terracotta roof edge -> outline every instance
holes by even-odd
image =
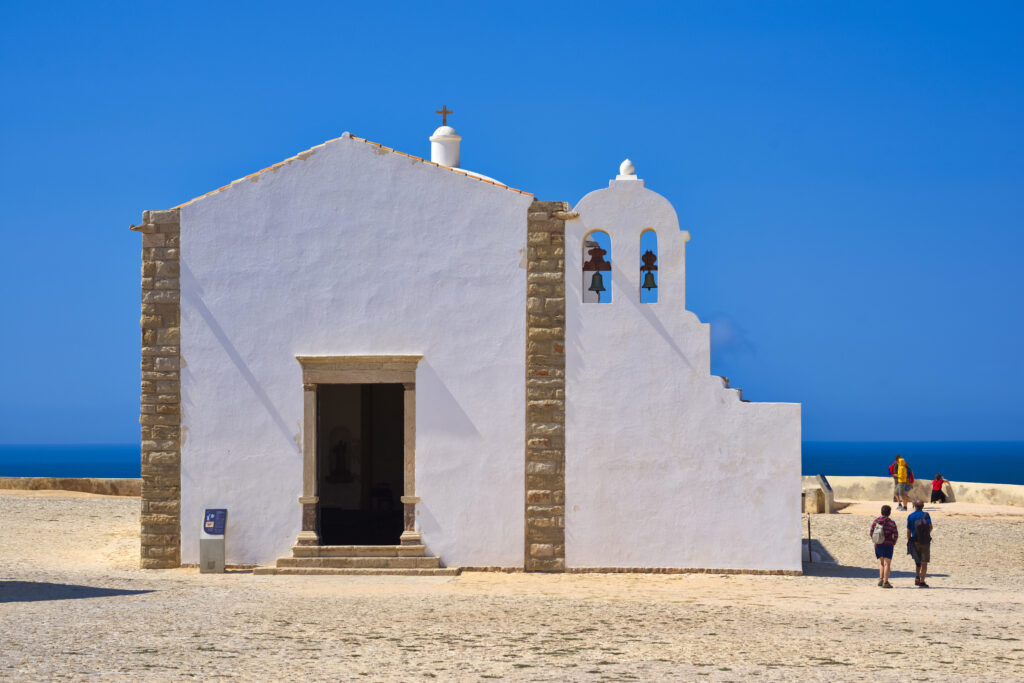
[[[527,196],[533,197],[533,194],[498,182],[478,177],[463,170],[442,165],[411,154],[406,153],[373,141],[353,135],[348,130],[336,138],[331,139],[307,149],[265,168],[237,179],[227,184],[191,199],[171,208],[181,208],[206,197],[223,191],[235,184],[247,180],[251,180],[266,172],[275,170],[296,160],[301,160],[311,152],[328,144],[343,139],[350,139],[376,146],[384,150],[414,159],[430,165],[450,171],[454,173],[518,193]]]
[[[394,149],[373,141],[353,135],[349,135],[353,140],[357,140],[380,148],[387,151],[414,159],[429,165],[450,171],[454,173],[518,193],[527,196],[533,197],[533,194],[507,185],[499,182],[478,177],[464,170],[442,165],[424,158]]]

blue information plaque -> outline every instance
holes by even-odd
[[[220,536],[225,535],[227,509],[206,509],[204,517],[204,522],[203,529],[206,534]]]

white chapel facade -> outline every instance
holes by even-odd
[[[142,315],[142,566],[156,568],[198,563],[200,522],[206,508],[228,508],[227,562],[267,573],[457,573],[460,569],[497,568],[533,571],[737,571],[800,573],[800,405],[747,402],[710,368],[709,327],[686,308],[686,241],[670,202],[647,188],[627,159],[615,178],[574,205],[544,201],[459,166],[460,136],[445,124],[431,136],[431,162],[346,134],[173,209],[145,212],[137,231],[143,234]]]

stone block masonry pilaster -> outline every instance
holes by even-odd
[[[180,318],[180,213],[178,209],[144,212],[142,224],[131,228],[142,234],[141,318],[141,390],[140,413],[141,437],[141,568],[168,568],[180,566],[180,518],[181,491],[180,480],[181,447]]]
[[[527,225],[527,328],[526,373],[525,571],[560,572],[565,570],[565,319],[565,214],[570,209],[566,203],[534,201],[529,209]]]

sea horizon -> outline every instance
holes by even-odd
[[[803,475],[823,474],[834,476],[888,476],[888,468],[898,453],[904,457],[913,471],[916,480],[931,480],[938,474],[954,483],[963,482],[1024,485],[1024,441],[807,441],[803,442],[801,470]]]
[[[845,441],[803,441],[801,471],[803,475],[823,474],[831,476],[887,476],[889,466],[896,454],[903,454],[919,480],[930,480],[939,473],[951,481],[1024,485],[1024,441]],[[0,477],[138,478],[140,474],[140,444],[0,444]]]

